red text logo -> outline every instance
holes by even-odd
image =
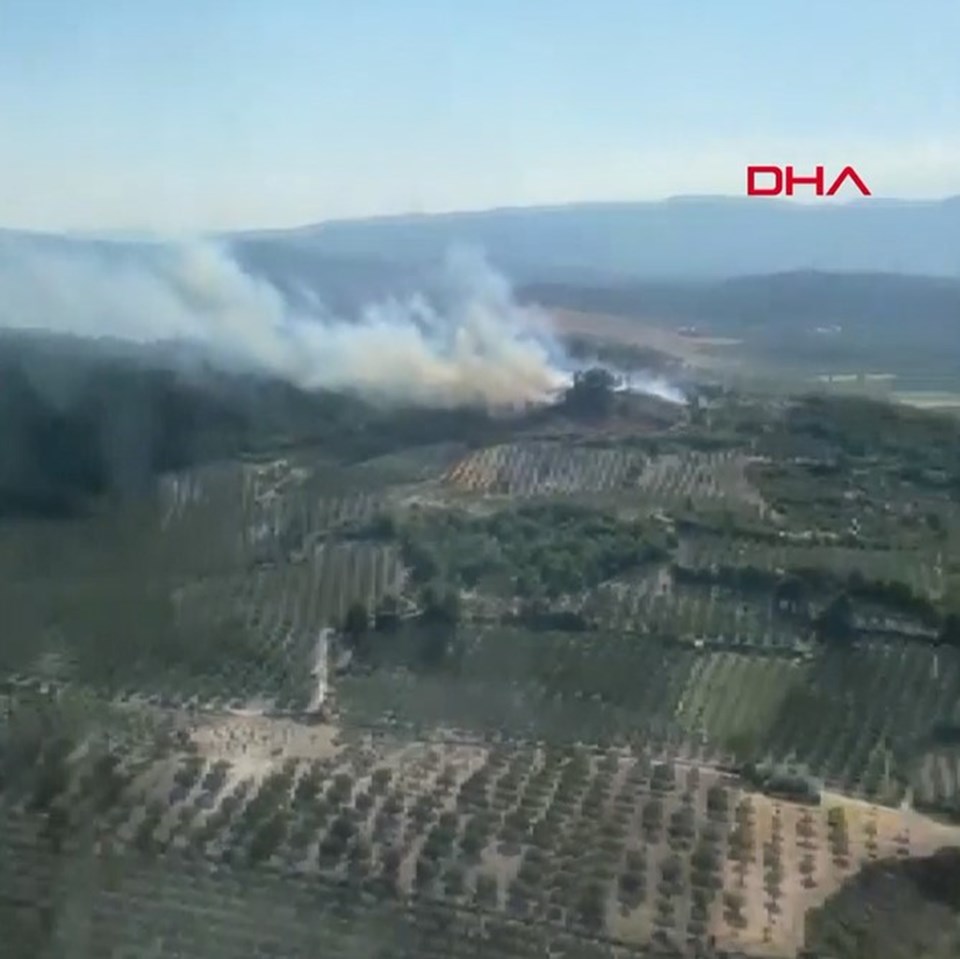
[[[776,196],[780,195],[793,196],[796,186],[814,187],[816,196],[834,196],[845,182],[849,181],[865,196],[871,195],[871,191],[852,166],[845,166],[829,187],[825,189],[825,170],[823,166],[815,166],[813,175],[799,175],[793,166],[747,166],[747,196]]]

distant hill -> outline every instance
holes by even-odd
[[[406,265],[427,264],[439,258],[452,244],[471,244],[485,248],[492,260],[520,281],[564,279],[576,283],[636,278],[708,278],[802,270],[893,273],[960,277],[960,197],[928,202],[868,199],[842,204],[803,204],[758,198],[682,197],[657,202],[588,204],[326,222],[297,229],[236,234],[228,238],[241,250],[285,249],[290,257],[317,256],[373,260]]]

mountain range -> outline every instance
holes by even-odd
[[[960,278],[960,200],[959,196],[935,201],[908,201],[873,198],[844,203],[799,203],[759,197],[681,197],[657,202],[588,204],[335,221],[294,229],[234,234],[226,238],[252,260],[281,245],[288,257],[321,257],[420,266],[434,261],[455,244],[483,248],[494,262],[519,282],[559,280],[590,283],[634,279],[693,279],[794,271],[883,272]]]

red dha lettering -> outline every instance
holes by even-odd
[[[775,196],[782,192],[783,184],[783,174],[780,168],[775,166],[747,166],[747,194],[752,196],[757,195]],[[775,185],[771,188],[762,188],[757,186],[755,178],[759,175],[771,175],[775,177]]]
[[[756,196],[776,196],[780,195],[793,196],[797,186],[814,186],[816,196],[834,196],[848,178],[857,187],[862,195],[870,196],[871,192],[863,180],[850,165],[844,167],[828,189],[824,190],[825,180],[824,166],[816,166],[813,175],[807,176],[797,174],[793,166],[780,167],[776,166],[747,166],[747,195]],[[761,177],[773,177],[773,184],[760,186],[757,181]]]
[[[786,187],[785,192],[787,196],[793,196],[795,186],[800,185],[811,185],[816,187],[815,191],[817,196],[822,196],[824,189],[824,168],[821,166],[816,166],[814,176],[803,176],[795,175],[793,166],[786,166],[785,171]]]
[[[839,175],[827,192],[827,196],[833,196],[839,189],[841,185],[846,178],[850,178],[860,191],[862,195],[870,196],[871,192],[864,182],[857,173],[851,166],[845,166]]]

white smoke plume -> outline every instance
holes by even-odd
[[[562,386],[561,353],[544,314],[516,303],[507,282],[475,255],[461,253],[448,258],[447,271],[451,294],[442,312],[422,297],[376,303],[351,320],[330,315],[315,299],[311,308],[294,308],[277,287],[244,271],[225,249],[210,243],[158,243],[116,248],[83,244],[44,244],[0,239],[0,329],[39,330],[90,337],[108,337],[140,344],[184,342],[201,346],[206,356],[228,368],[259,369],[305,388],[352,389],[379,400],[455,406],[470,404],[511,406],[547,400]]]
[[[681,390],[662,377],[640,372],[627,373],[623,378],[621,389],[646,394],[674,404],[683,405],[687,404],[687,397]]]

